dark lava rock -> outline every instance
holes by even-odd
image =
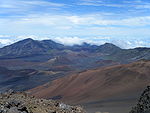
[[[150,113],[150,86],[147,86],[147,87],[143,92],[139,99],[138,103],[137,103],[136,107],[132,108],[133,109],[129,112],[132,113]]]
[[[61,103],[51,100],[41,99],[37,99],[31,96],[29,96],[25,93],[21,92],[17,92],[9,91],[3,94],[0,94],[0,113],[86,113],[83,109],[82,107],[77,106],[73,106],[67,105],[63,103]]]

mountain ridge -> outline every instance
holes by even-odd
[[[109,60],[120,61],[118,62],[128,63],[134,61],[136,61],[142,59],[150,59],[150,48],[141,47],[132,49],[123,49],[111,43],[106,43],[102,45],[98,46],[99,45],[93,45],[86,43],[84,43],[80,45],[67,46],[62,44],[57,43],[51,40],[41,40],[43,41],[34,40],[30,38],[24,40],[22,40],[13,44],[0,48],[0,59],[7,59],[11,58],[13,59],[18,58],[35,57],[39,56],[40,60],[44,55],[47,60],[53,57],[58,56],[64,54],[66,54],[66,51],[74,52],[74,53],[78,52],[81,53],[85,52],[90,56],[93,54],[99,54],[99,55],[102,59]]]

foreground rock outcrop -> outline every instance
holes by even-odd
[[[129,113],[150,113],[150,86],[147,86],[147,87],[144,91],[140,97],[140,98],[136,106],[137,107],[132,108],[131,112]]]
[[[66,104],[51,100],[41,99],[37,99],[32,96],[28,96],[26,93],[20,92],[16,92],[11,91],[1,94],[0,95],[0,113],[85,113],[85,111],[81,108],[83,107],[78,106],[74,106],[66,105]]]

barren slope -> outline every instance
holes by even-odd
[[[42,86],[40,86],[31,90],[31,93],[37,97],[59,99],[68,103],[73,104],[82,104],[97,104],[99,107],[103,103],[107,103],[108,101],[110,105],[111,102],[117,102],[117,107],[119,102],[120,105],[134,103],[144,87],[146,87],[150,82],[150,61],[147,61],[143,60],[130,64],[122,65],[106,67],[93,70],[87,70],[87,71],[72,75],[56,80],[51,83],[48,83]],[[111,104],[115,106],[115,103]]]

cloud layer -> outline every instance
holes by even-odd
[[[33,35],[25,36],[26,35],[22,36],[18,36],[14,37],[10,36],[2,36],[1,34],[0,39],[0,47],[1,47],[12,44],[15,42],[28,38],[31,38],[35,40],[52,40],[59,43],[66,45],[71,45],[78,44],[80,45],[85,42],[91,44],[97,45],[101,45],[105,43],[112,43],[122,48],[126,49],[138,47],[150,47],[150,40],[149,38],[142,40],[144,39],[139,39],[133,38],[133,39],[129,41],[128,38],[118,40],[117,38],[107,37],[83,37],[85,38],[81,37],[47,37],[49,36],[45,37],[37,36]]]
[[[149,0],[88,0],[60,0],[51,1],[47,0],[4,0],[0,2],[0,36],[6,35],[1,39],[0,44],[2,46],[14,42],[18,40],[26,38],[28,36],[35,39],[42,39],[49,38],[55,40],[64,44],[72,45],[73,44],[80,44],[85,41],[90,43],[97,44],[101,44],[107,41],[113,42],[122,47],[125,48],[141,46],[150,46],[147,43],[150,36],[150,2]],[[101,37],[104,38],[108,37],[111,39],[101,39]],[[100,39],[94,39],[95,37],[100,37]],[[8,35],[9,37],[5,37]]]

